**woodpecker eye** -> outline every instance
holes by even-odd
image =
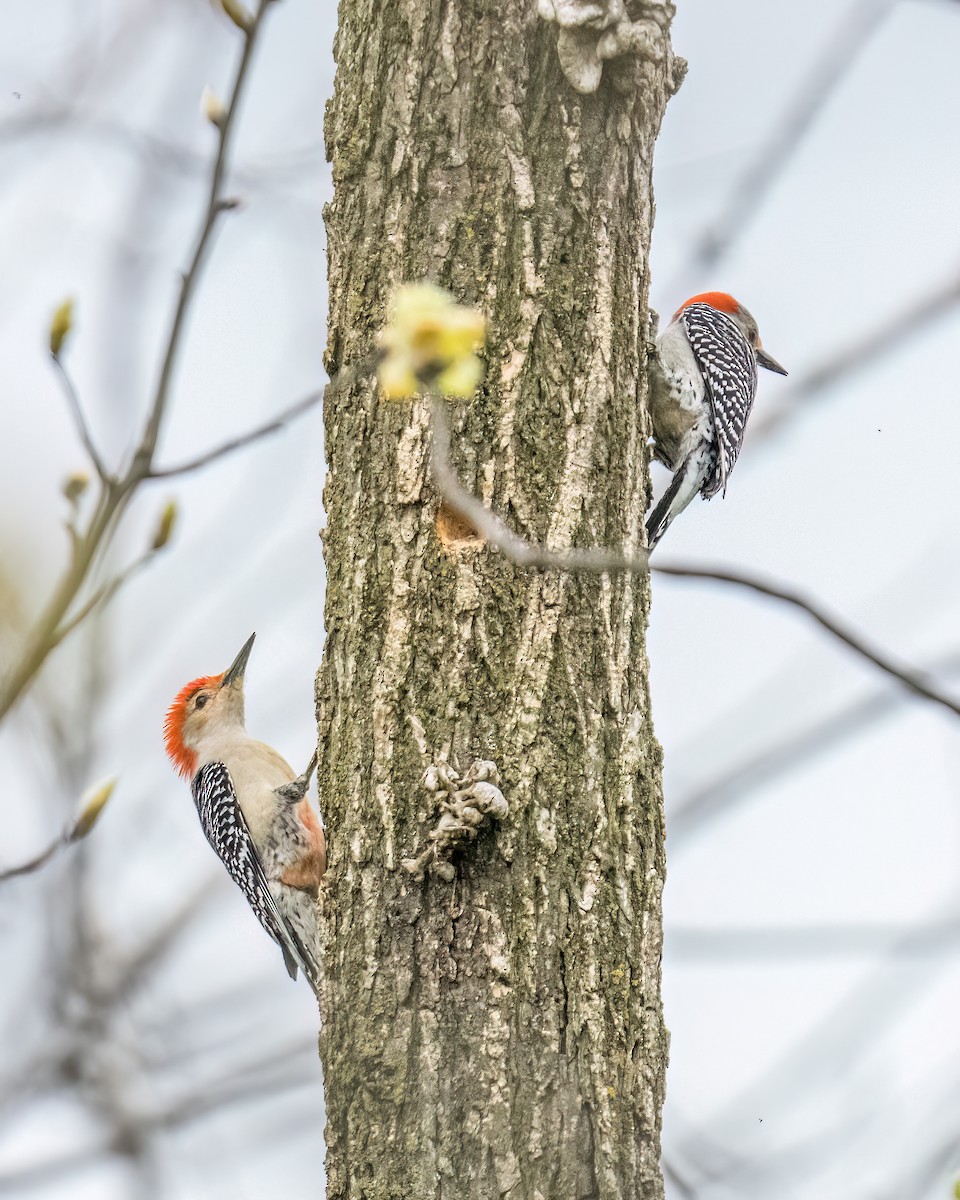
[[[204,693],[199,693],[196,698],[195,703],[195,709],[202,709],[207,702],[209,698],[208,694]]]

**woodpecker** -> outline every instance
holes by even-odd
[[[755,319],[732,296],[718,291],[694,295],[679,308],[657,342],[657,355],[651,359],[651,407],[655,457],[674,472],[671,483],[647,520],[648,549],[653,550],[675,517],[686,508],[698,491],[706,500],[724,490],[740,451],[746,423],[756,395],[758,365],[784,376],[788,372],[762,348]]]
[[[276,750],[248,735],[244,723],[244,675],[256,634],[250,637],[225,673],[195,679],[179,691],[167,713],[164,728],[166,750],[180,776],[191,779],[191,789],[204,833],[268,934],[278,943],[291,979],[301,969],[316,993],[319,977],[316,957],[318,934],[316,904],[326,863],[325,839],[320,820],[305,795],[316,764],[316,753],[304,774],[298,777]]]

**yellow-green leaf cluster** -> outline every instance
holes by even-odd
[[[378,370],[381,388],[388,399],[403,399],[426,390],[432,390],[446,396],[467,398],[472,396],[483,375],[483,364],[476,353],[484,344],[484,319],[479,309],[457,304],[448,291],[429,283],[405,284],[392,297],[386,326],[381,332],[379,342],[382,355]]]

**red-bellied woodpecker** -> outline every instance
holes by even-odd
[[[255,636],[251,635],[229,669],[220,675],[197,678],[179,692],[167,714],[164,731],[167,752],[181,776],[191,779],[192,793],[205,835],[267,932],[279,945],[291,979],[302,969],[315,991],[318,987],[316,902],[326,863],[325,839],[319,820],[305,795],[317,761],[315,754],[305,773],[299,777],[273,748],[250,737],[245,728],[243,678]]]
[[[707,500],[725,487],[741,448],[744,431],[756,394],[758,365],[782,375],[788,374],[762,347],[756,323],[751,314],[728,293],[710,292],[694,296],[682,305],[657,342],[657,355],[651,359],[650,390],[655,457],[674,472],[672,480],[647,521],[648,547],[652,550],[676,516],[684,510],[698,492]]]

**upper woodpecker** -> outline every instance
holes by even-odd
[[[758,365],[785,376],[787,372],[762,347],[755,319],[732,296],[718,291],[694,295],[680,307],[657,342],[657,356],[651,360],[651,408],[656,458],[674,471],[673,480],[647,520],[648,549],[653,549],[676,516],[685,509],[698,491],[707,499],[724,489],[737,459],[756,392]]]
[[[226,673],[194,679],[179,692],[167,713],[164,730],[167,753],[182,776],[191,778],[192,793],[205,835],[267,932],[279,945],[291,979],[300,967],[316,992],[319,978],[316,959],[318,934],[316,903],[326,863],[325,837],[318,818],[305,795],[316,764],[316,754],[304,774],[299,777],[273,748],[250,737],[245,729],[243,678],[255,636],[251,635]]]

